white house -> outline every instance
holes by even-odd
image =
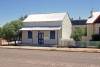
[[[61,44],[61,41],[66,40],[70,40],[72,29],[72,25],[69,17],[67,13],[51,13],[47,14],[33,14],[28,16],[23,22],[23,28],[19,30],[22,31],[22,43],[27,44],[39,44],[37,45],[42,44],[46,44],[44,45],[49,44],[47,45],[52,44]]]

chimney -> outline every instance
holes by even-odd
[[[92,8],[91,12],[90,10],[91,18],[93,15],[94,9]]]
[[[90,14],[89,18],[90,18],[94,15],[93,14],[94,9],[92,8],[91,12],[90,10]]]

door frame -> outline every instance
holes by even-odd
[[[44,32],[38,31],[38,44],[42,45],[43,43],[44,45]]]

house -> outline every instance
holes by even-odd
[[[72,26],[72,25],[68,14],[66,13],[49,13],[47,14],[33,14],[28,16],[23,22],[23,28],[20,29],[21,32],[22,30],[22,43],[25,44],[31,44],[35,45],[34,44],[38,45],[45,44],[60,44],[64,41],[67,40],[65,41],[71,40],[70,36],[71,38]]]
[[[86,23],[87,23],[87,39],[90,40],[99,40],[100,42],[100,12],[92,12],[91,17],[89,17]]]
[[[72,32],[73,32],[78,28],[85,29],[87,33],[86,35],[82,37],[82,40],[89,41],[93,40],[94,41],[100,41],[100,12],[92,12],[91,15],[87,20],[83,19],[75,20],[71,20],[72,24]]]

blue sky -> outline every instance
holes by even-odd
[[[93,8],[95,11],[99,11],[100,9],[100,0],[0,0],[0,25],[2,25],[12,20],[19,18],[21,16],[25,15],[25,14],[40,13],[44,13],[59,12],[66,12],[66,10],[69,14],[71,18],[72,16],[74,19],[78,19],[79,16],[83,18],[87,18],[90,14],[90,10]]]

